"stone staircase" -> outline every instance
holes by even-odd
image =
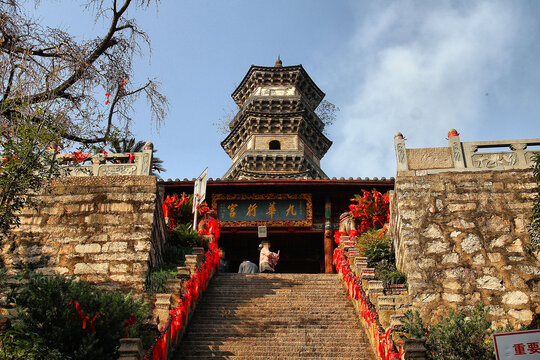
[[[347,301],[345,291],[338,276],[334,274],[259,274],[255,275],[233,274],[220,274],[215,276],[197,308],[187,331],[172,359],[206,359],[210,358],[233,359],[345,359],[374,360],[375,356],[351,304]]]

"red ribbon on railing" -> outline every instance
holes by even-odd
[[[376,349],[378,356],[385,360],[397,360],[401,359],[403,349],[395,345],[391,337],[393,330],[391,327],[385,333],[382,327],[378,321],[378,315],[374,307],[361,285],[361,279],[352,272],[348,259],[342,248],[335,248],[333,256],[333,262],[338,272],[342,274],[344,282],[347,288],[347,298],[352,297],[358,301],[360,310],[360,315],[366,322],[368,326],[372,328],[372,337],[377,340]]]
[[[128,328],[136,324],[137,322],[136,317],[131,314],[130,313],[128,320],[126,320],[124,324],[124,328],[126,329],[126,338],[129,337]]]
[[[185,291],[180,298],[176,307],[169,312],[169,317],[165,327],[159,332],[161,333],[156,339],[153,346],[144,355],[143,360],[160,360],[165,359],[167,339],[166,336],[169,329],[169,343],[176,338],[177,334],[181,330],[190,305],[197,300],[200,290],[204,290],[212,269],[216,269],[219,262],[219,254],[217,241],[213,240],[209,245],[209,249],[204,256],[205,260],[202,264],[185,284]]]

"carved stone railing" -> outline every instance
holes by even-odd
[[[423,175],[433,173],[453,171],[480,171],[497,170],[526,169],[531,167],[535,154],[540,153],[540,148],[536,150],[526,150],[530,146],[540,146],[540,138],[511,140],[464,142],[460,141],[459,134],[455,129],[451,129],[448,134],[448,147],[408,149],[405,146],[405,140],[402,134],[398,133],[394,136],[394,140],[398,172],[409,171],[414,171],[416,175]],[[494,149],[492,151],[478,151],[482,149]]]
[[[128,175],[151,175],[152,171],[153,153],[153,144],[147,141],[142,152],[126,153],[109,153],[83,154],[79,153],[71,154],[57,154],[56,157],[60,162],[60,175],[66,177],[70,176],[74,177],[95,176]],[[86,162],[91,162],[91,164],[86,164]]]

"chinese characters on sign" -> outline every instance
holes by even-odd
[[[313,223],[312,194],[308,193],[299,193],[285,194],[281,193],[249,194],[244,193],[242,194],[212,194],[212,208],[218,212],[218,217],[220,220],[220,226],[227,227],[258,227],[262,226],[275,227],[311,227]]]
[[[521,359],[526,360],[540,359],[540,330],[534,330],[530,331],[526,331],[497,334],[493,335],[496,355],[497,360]]]
[[[221,221],[250,221],[248,220],[261,221],[287,220],[289,221],[302,220],[306,220],[306,200],[302,199],[272,199],[268,200],[256,199],[251,200],[222,200],[218,201],[218,216]]]

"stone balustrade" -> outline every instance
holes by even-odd
[[[65,163],[60,166],[60,175],[66,177],[106,176],[117,175],[152,175],[153,149],[153,144],[147,141],[142,152],[126,153],[98,153],[91,155],[81,154],[84,158],[79,158],[74,154],[57,154],[56,158]],[[80,162],[91,160],[91,164],[85,164]]]
[[[405,172],[417,176],[450,171],[456,172],[523,169],[531,168],[535,154],[540,153],[540,148],[536,150],[527,148],[540,145],[540,138],[511,140],[489,141],[461,142],[459,134],[455,129],[451,129],[448,134],[448,147],[420,148],[407,149],[405,145],[405,139],[401,133],[397,133],[394,138],[398,174]],[[486,152],[480,150],[494,150]]]
[[[161,331],[161,335],[155,340],[158,341],[162,340],[166,342],[159,349],[153,345],[151,349],[146,354],[142,351],[141,340],[137,338],[121,339],[119,350],[119,360],[145,360],[154,358],[153,351],[159,351],[159,359],[168,359],[179,344],[190,322],[197,305],[200,295],[190,301],[185,313],[181,322],[180,328],[174,328],[170,322],[175,321],[171,315],[178,309],[179,299],[189,291],[188,281],[193,281],[195,275],[201,276],[201,269],[205,261],[211,261],[211,257],[205,257],[204,248],[194,247],[192,255],[185,255],[185,265],[177,268],[177,275],[175,279],[171,279],[167,281],[165,293],[156,294],[155,299],[153,315],[153,321]],[[201,294],[209,283],[215,273],[215,263],[207,263],[209,271],[208,277],[202,288],[200,288]],[[214,240],[214,235],[204,235],[212,243]],[[217,244],[214,250],[217,251]]]
[[[395,345],[403,341],[402,346],[401,359],[412,359],[421,360],[426,359],[425,339],[409,339],[401,338],[399,334],[403,327],[402,320],[405,312],[411,308],[411,299],[408,294],[406,286],[385,287],[382,281],[376,280],[373,268],[367,268],[367,258],[360,255],[354,246],[357,242],[347,236],[341,236],[339,248],[343,250],[343,253],[355,276],[360,277],[361,288],[367,297],[367,305],[362,303],[361,296],[358,300],[353,296],[355,292],[353,288],[354,283],[345,281],[346,274],[342,273],[338,266],[339,273],[343,278],[343,283],[347,290],[351,301],[358,315],[359,320],[368,336],[372,347],[379,360],[390,358],[393,359],[397,358],[389,356],[386,349],[381,355],[379,343],[390,328],[391,337],[389,341],[393,341]],[[376,313],[376,318],[367,322],[365,313],[372,305]]]

